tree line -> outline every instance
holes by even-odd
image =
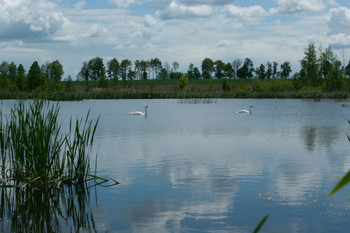
[[[48,90],[58,89],[64,73],[63,67],[59,61],[57,60],[51,62],[47,62],[40,66],[38,62],[34,61],[27,73],[22,63],[17,66],[14,62],[9,63],[5,61],[0,64],[0,89],[15,91],[30,91],[40,89],[44,90]],[[71,79],[70,75],[67,79]]]
[[[180,65],[177,61],[173,62],[171,67],[166,61],[164,64],[157,58],[146,60],[137,60],[133,62],[127,59],[125,59],[120,62],[115,58],[108,61],[105,68],[102,58],[96,57],[84,62],[80,72],[77,76],[78,80],[93,81],[99,81],[100,86],[106,85],[106,79],[121,80],[125,83],[129,80],[168,79],[180,79],[184,74],[187,79],[250,79],[255,78],[263,80],[266,79],[285,79],[292,78],[296,89],[309,86],[314,87],[323,87],[326,91],[340,90],[345,86],[345,77],[350,77],[350,60],[346,67],[338,60],[333,50],[329,47],[325,49],[319,48],[317,49],[315,43],[309,43],[307,47],[304,51],[304,57],[299,61],[302,68],[291,77],[292,69],[289,60],[279,64],[275,61],[264,64],[254,67],[253,61],[249,58],[245,58],[243,61],[239,59],[226,63],[221,60],[213,60],[209,58],[205,58],[201,63],[201,67],[199,68],[190,63],[186,73],[182,73],[177,71]]]
[[[204,58],[199,68],[190,63],[186,73],[178,72],[180,65],[176,60],[171,65],[167,62],[163,63],[157,58],[146,60],[137,60],[133,62],[127,59],[119,61],[115,58],[108,61],[105,66],[102,58],[96,57],[84,62],[77,76],[77,80],[92,81],[97,81],[100,87],[106,87],[108,83],[107,80],[120,80],[125,84],[130,80],[165,79],[175,79],[180,80],[180,78],[193,79],[250,79],[254,78],[262,80],[269,79],[285,79],[292,78],[294,86],[298,89],[309,86],[314,87],[322,86],[326,91],[341,90],[344,86],[346,77],[350,77],[350,60],[346,67],[338,60],[333,50],[329,47],[325,49],[320,48],[316,48],[315,43],[309,43],[304,50],[304,56],[300,61],[300,70],[291,76],[292,70],[289,60],[279,64],[275,61],[271,62],[267,62],[254,67],[253,61],[248,57],[243,60],[237,59],[231,62],[224,62],[220,60],[215,61],[209,58]],[[39,89],[50,90],[59,88],[64,73],[63,67],[58,60],[51,62],[47,62],[40,66],[38,62],[34,61],[27,73],[22,64],[17,65],[13,62],[2,62],[0,66],[0,88],[11,90],[28,91]],[[67,80],[71,82],[72,79],[70,75]]]

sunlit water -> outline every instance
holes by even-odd
[[[326,197],[341,176],[345,174],[350,168],[349,142],[346,135],[350,133],[348,121],[350,117],[350,107],[342,107],[342,102],[331,101],[281,100],[220,99],[209,101],[149,100],[92,100],[77,102],[60,102],[60,116],[66,124],[70,117],[84,117],[89,108],[94,119],[101,116],[94,142],[95,149],[98,153],[98,175],[115,178],[121,184],[110,187],[99,187],[91,191],[91,199],[90,206],[94,223],[92,229],[101,232],[252,232],[265,215],[270,215],[261,232],[344,232],[350,228],[350,188],[346,187],[331,198]],[[144,104],[149,105],[147,117],[128,115],[132,111],[144,111]],[[238,109],[247,109],[253,104],[253,114],[236,114]],[[5,112],[15,101],[3,101],[2,105]]]

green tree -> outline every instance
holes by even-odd
[[[128,71],[132,64],[131,60],[125,59],[121,61],[120,68],[120,73],[123,81],[126,85],[126,82]]]
[[[257,67],[255,72],[257,77],[257,78],[261,79],[265,79],[266,77],[265,65],[261,64],[258,68]]]
[[[340,61],[336,61],[332,66],[332,67],[329,72],[328,77],[325,81],[325,89],[328,91],[337,91],[341,90],[344,86],[345,85],[345,81],[344,74],[342,69],[342,65]]]
[[[191,63],[188,68],[187,73],[187,74],[188,79],[194,79],[194,74],[193,76],[194,69],[194,65]]]
[[[187,79],[186,75],[182,74],[179,79],[178,81],[178,85],[181,90],[183,90],[188,83],[188,79]]]
[[[67,79],[65,81],[65,90],[68,91],[72,91],[73,89],[73,83],[71,75],[69,75]]]
[[[238,78],[237,74],[238,72],[238,70],[242,64],[242,61],[239,59],[235,59],[232,63],[233,70],[234,76],[234,78]]]
[[[350,61],[349,61],[347,66],[345,68],[345,73],[350,79]]]
[[[158,79],[162,68],[162,62],[157,58],[153,58],[155,59],[151,59],[149,64],[150,66],[150,67],[155,75],[155,77],[153,77]]]
[[[26,75],[25,70],[22,64],[19,64],[18,68],[17,69],[17,76],[16,83],[17,87],[21,90],[25,90],[26,88]]]
[[[63,68],[63,67],[59,61],[58,60],[51,62],[49,65],[49,79],[54,81],[55,82],[60,82],[64,73]]]
[[[107,71],[108,77],[109,79],[118,80],[118,77],[120,69],[120,65],[117,59],[115,58],[111,59],[111,60],[107,62]]]
[[[329,46],[325,51],[320,50],[319,66],[321,78],[322,78],[325,80],[329,78],[328,76],[333,68],[333,64],[334,65],[336,61],[338,61],[333,51]]]
[[[194,67],[193,74],[193,78],[196,79],[200,79],[201,78],[201,74],[198,68],[199,67]]]
[[[15,84],[16,83],[17,75],[17,67],[15,63],[13,62],[12,62],[9,64],[8,71],[9,80],[11,84]]]
[[[178,62],[174,61],[172,64],[174,72],[176,72],[180,65]]]
[[[304,85],[311,86],[315,87],[320,85],[321,84],[321,80],[319,77],[318,72],[318,68],[317,55],[316,48],[314,43],[309,43],[307,48],[304,51],[304,58],[300,61],[301,69],[299,73],[300,78]]]
[[[267,79],[271,79],[273,74],[272,62],[271,64],[271,62],[267,62],[267,66],[266,77]]]
[[[214,65],[215,77],[217,79],[222,79],[224,77],[225,67],[225,63],[220,60],[216,60],[218,61],[215,61]]]
[[[0,65],[0,87],[3,88],[7,88],[9,83],[9,63],[4,61]]]
[[[287,79],[292,71],[291,67],[290,62],[287,61],[285,62],[284,63],[280,65],[281,70],[280,74],[282,79],[283,78],[286,79],[286,77]]]
[[[169,78],[169,74],[166,68],[162,68],[158,76],[159,79],[168,79]]]
[[[224,76],[227,78],[232,79],[234,77],[234,73],[233,69],[232,64],[228,62],[228,63],[225,64],[225,69],[224,67],[225,72]]]
[[[90,71],[89,66],[87,61],[83,62],[83,65],[80,71],[77,76],[78,81],[79,80],[83,80],[87,82],[89,81],[90,75]]]
[[[103,61],[103,59],[99,57],[97,57],[90,59],[88,63],[89,75],[90,75],[89,79],[95,81],[106,78],[105,77],[105,67]]]
[[[238,78],[243,79],[251,78],[253,77],[253,73],[254,69],[252,60],[250,58],[246,58],[244,62],[242,67],[238,69],[237,74]]]
[[[278,63],[274,61],[273,64],[273,68],[272,77],[275,78],[278,76]]]
[[[212,77],[212,73],[214,70],[214,64],[213,60],[209,58],[205,58],[202,62],[201,69],[202,67],[202,75],[203,79],[211,79]]]
[[[147,80],[148,78],[148,74],[147,69],[149,68],[149,64],[151,64],[147,61],[143,60],[140,62],[140,66],[142,77],[143,80]]]
[[[226,92],[226,91],[230,91],[230,86],[228,82],[228,80],[226,77],[224,80],[223,78],[222,86],[222,90]]]
[[[29,90],[33,90],[37,88],[43,84],[44,82],[42,75],[42,71],[37,61],[34,61],[30,68],[28,72],[27,79],[27,85]]]

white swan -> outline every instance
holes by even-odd
[[[129,112],[129,115],[142,115],[147,116],[147,110],[148,106],[146,104],[145,107],[145,112],[144,113],[139,111]]]
[[[251,110],[253,106],[250,105],[249,107],[249,111],[247,110],[238,110],[237,113],[247,113],[251,114],[252,111]]]

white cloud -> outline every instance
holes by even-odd
[[[118,7],[124,8],[136,3],[136,1],[134,0],[109,0],[110,3],[111,1],[111,3],[116,5]]]
[[[166,9],[157,11],[156,15],[162,19],[179,19],[190,18],[194,18],[198,17],[199,18],[208,17],[214,14],[216,8],[212,6],[208,5],[199,5],[189,6],[178,3],[174,1],[172,1]]]
[[[82,0],[80,1],[73,6],[78,10],[80,10],[86,5],[86,1],[84,0]]]
[[[216,5],[214,6],[225,5],[232,4],[236,1],[234,0],[179,0],[180,3],[184,5]]]
[[[278,0],[278,8],[274,10],[280,13],[287,14],[292,14],[306,12],[317,12],[321,11],[325,8],[325,4],[320,0]]]
[[[327,18],[328,34],[330,37],[330,43],[335,45],[346,46],[350,46],[350,9],[344,7],[340,7],[338,8],[334,8],[330,9],[329,14]]]
[[[224,10],[228,16],[235,19],[239,21],[243,21],[250,22],[265,16],[269,14],[267,13],[263,7],[257,5],[249,7],[240,7],[233,5],[228,5],[224,7]]]
[[[30,39],[39,41],[43,39],[47,39],[51,37],[62,28],[63,24],[68,21],[61,12],[57,8],[56,4],[46,0],[41,0],[37,1],[31,0],[0,0],[0,38],[9,40],[16,39]]]

